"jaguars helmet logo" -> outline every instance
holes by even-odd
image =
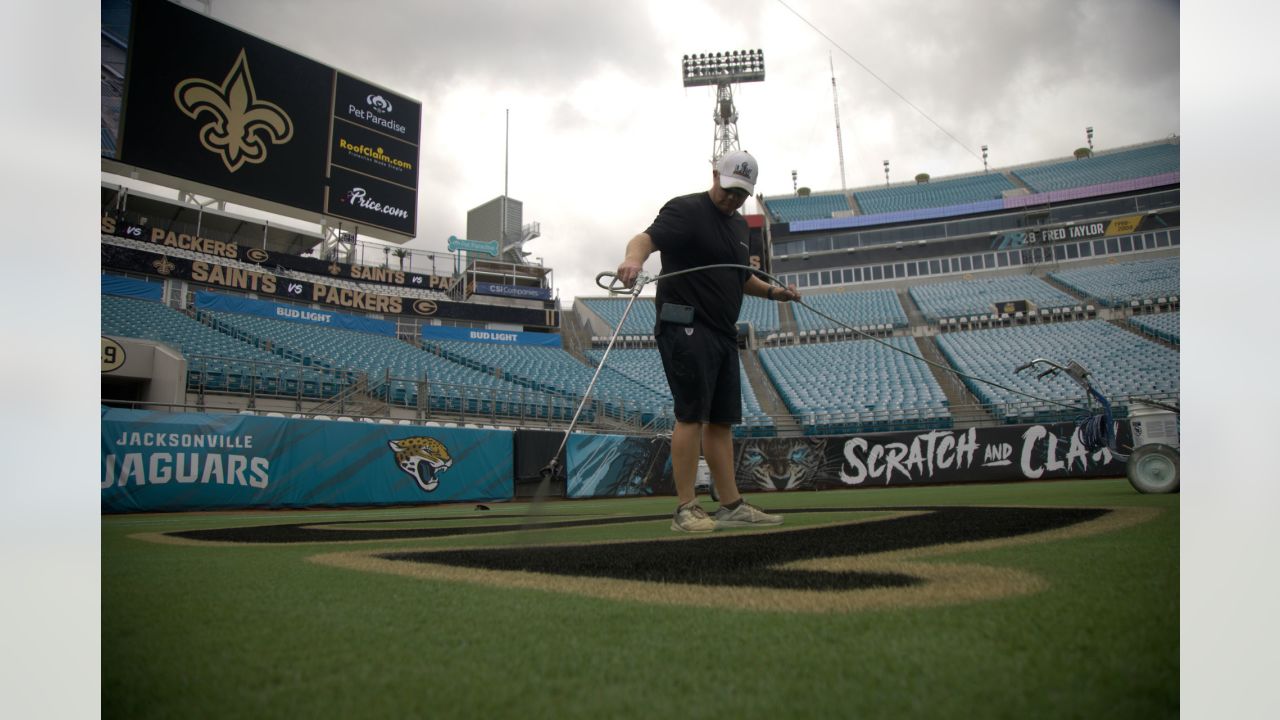
[[[453,462],[446,446],[432,437],[411,437],[406,439],[388,441],[388,445],[395,454],[395,461],[400,469],[414,478],[419,486],[426,492],[433,492],[439,484],[438,475],[448,470]]]

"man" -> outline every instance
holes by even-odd
[[[671,442],[672,464],[679,502],[670,527],[678,532],[710,532],[718,526],[778,525],[783,517],[769,514],[743,501],[735,482],[732,426],[741,420],[740,376],[736,325],[744,294],[787,302],[801,297],[793,285],[785,289],[770,285],[745,269],[717,268],[659,280],[655,299],[659,316],[654,334],[674,401],[676,423]],[[711,190],[674,198],[666,203],[651,226],[628,242],[624,260],[617,268],[617,279],[630,288],[652,252],[660,251],[662,274],[715,264],[749,265],[748,227],[738,210],[753,192],[758,173],[757,161],[743,150],[726,154],[714,165]],[[699,454],[705,456],[721,505],[712,519],[697,503],[694,486]]]

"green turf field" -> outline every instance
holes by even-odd
[[[553,502],[540,509],[545,528],[519,530],[526,504],[351,510],[111,516],[102,518],[102,708],[104,717],[566,718],[857,717],[1157,718],[1179,715],[1179,495],[1138,495],[1123,479],[774,494],[751,500],[788,517],[781,529],[720,530],[711,537],[678,536],[667,529],[673,498]],[[510,531],[457,534],[465,529],[505,524]],[[954,537],[970,531],[988,536],[958,544]],[[580,524],[629,517],[663,516],[608,524]]]

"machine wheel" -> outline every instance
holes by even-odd
[[[1168,445],[1156,443],[1141,446],[1132,453],[1127,461],[1126,472],[1131,485],[1139,492],[1148,494],[1179,493],[1179,454],[1176,449]]]

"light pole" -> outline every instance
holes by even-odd
[[[738,115],[733,102],[732,83],[757,82],[765,80],[763,50],[750,50],[684,55],[682,62],[682,77],[684,87],[708,86],[713,85],[717,86],[717,98],[713,117],[716,127],[713,143],[712,164],[731,151],[740,149],[737,128]]]
[[[1086,132],[1088,144],[1090,151],[1092,151],[1094,147],[1093,143],[1094,129],[1091,125],[1086,127]]]
[[[886,180],[886,186],[889,186],[890,182],[890,161],[886,159],[883,162],[884,172]]]
[[[988,171],[988,145],[984,144],[981,147],[982,157],[984,165],[984,173]]]

